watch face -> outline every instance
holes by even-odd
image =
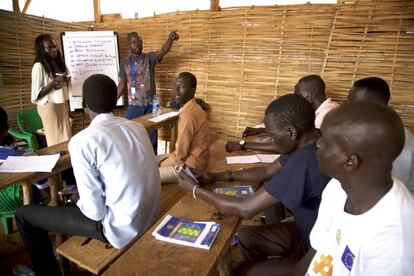
[[[244,140],[242,140],[238,143],[242,146],[247,142]]]

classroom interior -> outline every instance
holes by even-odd
[[[157,94],[163,107],[171,99],[173,81],[180,72],[187,71],[194,74],[198,81],[196,96],[209,104],[208,118],[212,141],[222,138],[239,139],[246,126],[256,125],[262,122],[265,109],[271,101],[283,95],[292,93],[296,83],[301,77],[312,74],[319,74],[325,82],[327,96],[340,103],[346,100],[347,94],[354,81],[365,77],[376,76],[385,79],[391,88],[390,106],[396,110],[403,120],[405,127],[414,133],[414,2],[403,0],[338,0],[336,4],[311,4],[238,7],[219,9],[219,1],[211,0],[211,10],[180,11],[136,19],[123,19],[117,14],[105,15],[95,12],[95,22],[67,22],[15,12],[0,10],[0,71],[2,78],[0,89],[0,105],[8,112],[10,128],[17,128],[16,116],[19,111],[35,108],[30,99],[31,91],[31,72],[34,56],[33,43],[38,34],[49,33],[59,42],[61,31],[114,31],[118,33],[120,58],[125,57],[130,53],[126,40],[128,32],[137,31],[143,36],[144,52],[160,49],[167,37],[169,30],[177,30],[180,38],[156,69]],[[17,233],[7,236],[1,233],[0,270],[11,267],[15,263],[28,262]],[[82,130],[82,112],[72,112],[73,134]],[[160,131],[160,139],[167,142],[170,138],[169,128]],[[124,116],[125,107],[116,109],[116,115]],[[248,223],[259,223],[257,217]]]

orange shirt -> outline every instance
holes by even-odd
[[[162,167],[182,164],[184,163],[188,166],[197,170],[207,170],[209,158],[210,147],[208,122],[205,113],[193,98],[184,105],[179,112],[180,112],[178,124],[178,134],[175,151],[169,154],[166,160],[160,163]]]

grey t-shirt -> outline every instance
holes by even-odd
[[[124,79],[127,81],[128,97],[128,101],[129,105],[147,106],[150,105],[153,97],[156,93],[156,89],[154,77],[154,70],[156,63],[158,65],[157,52],[153,51],[148,53],[143,53],[136,58],[131,55],[124,59],[122,61],[120,66],[119,77]],[[131,92],[131,87],[135,87],[135,94]]]

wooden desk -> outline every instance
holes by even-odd
[[[67,169],[71,167],[70,156],[67,150],[68,146],[68,142],[64,142],[59,144],[39,150],[38,149],[37,154],[42,155],[49,154],[55,152],[67,152],[61,156],[51,173],[45,172],[38,172],[16,173],[0,173],[0,189],[5,188],[15,183],[19,183],[22,187],[23,195],[23,203],[28,204],[32,202],[32,186],[31,182],[37,181],[41,179],[47,178],[50,187],[51,197],[50,206],[57,206],[57,193],[61,186],[60,176],[60,172]]]
[[[13,173],[0,173],[0,189],[5,188],[15,183],[19,183],[22,187],[23,195],[23,203],[26,204],[32,203],[32,186],[31,182],[37,181],[41,179],[48,178],[49,185],[51,190],[51,197],[50,206],[57,206],[57,194],[61,187],[60,172],[71,167],[71,162],[69,152],[68,154],[68,141],[36,151],[39,155],[48,154],[55,152],[67,152],[66,154],[61,155],[55,167],[51,173],[43,172]],[[171,139],[176,139],[176,128],[178,120],[178,115],[156,123],[148,121],[149,118],[152,118],[152,114],[148,114],[133,120],[142,124],[146,129],[148,131],[154,130],[165,126],[171,124],[173,125]],[[176,109],[166,108],[161,109],[162,114],[173,111],[177,111]],[[170,146],[175,144],[175,140],[170,142]]]
[[[152,114],[151,113],[134,119],[131,119],[135,122],[141,123],[146,129],[149,132],[157,129],[163,127],[171,125],[172,126],[171,130],[170,151],[170,152],[174,151],[177,138],[178,114],[175,116],[169,118],[160,122],[154,122],[147,120],[153,118]],[[161,110],[161,114],[163,114],[171,112],[175,112],[179,111],[177,109],[169,108],[162,108]]]
[[[157,240],[151,234],[165,216],[159,221],[136,242],[116,261],[115,261],[103,275],[203,275],[214,274],[215,269],[226,256],[225,255],[228,251],[230,242],[239,224],[239,218],[232,216],[227,216],[220,220],[216,220],[220,225],[220,231],[210,250],[199,249],[195,248],[178,245]],[[200,221],[212,221],[211,216],[215,209],[214,207],[203,201],[198,199],[193,199],[191,195],[187,194],[172,208],[167,213],[184,219]]]
[[[226,270],[229,266],[225,263],[230,261],[230,242],[240,223],[240,219],[235,216],[224,216],[221,220],[214,220],[220,224],[220,231],[210,250],[206,250],[178,245],[156,240],[152,235],[153,230],[158,226],[165,216],[163,216],[160,220],[137,241],[116,261],[105,271],[104,275],[213,275],[219,272],[227,276],[232,273]],[[193,199],[192,195],[188,194],[166,213],[184,219],[198,221],[212,221],[212,214],[217,211],[215,207],[199,199]],[[239,152],[230,154],[225,151],[226,140],[222,139],[217,141],[211,145],[209,171],[221,171],[225,169],[239,169],[246,166],[246,164],[236,164],[228,165],[225,159],[226,156],[244,154],[252,154],[252,152]],[[236,182],[229,183],[221,182],[220,185],[230,185],[241,184]],[[257,166],[261,164],[249,164],[249,166]]]

